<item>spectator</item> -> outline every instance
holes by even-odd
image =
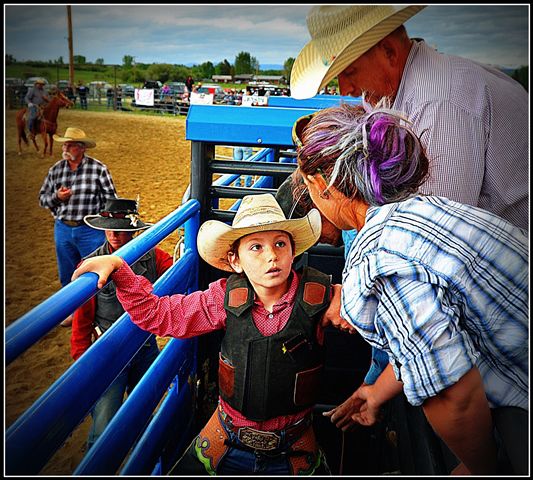
[[[76,95],[74,91],[74,89],[71,83],[69,82],[66,88],[66,92],[65,92],[68,99],[73,102],[73,106],[75,106],[76,100]]]
[[[403,116],[379,101],[374,109],[365,102],[362,107],[346,104],[325,109],[298,122],[294,130],[299,168],[314,204],[339,228],[358,230],[343,272],[341,316],[354,326],[367,342],[387,352],[390,362],[374,385],[361,388],[346,402],[328,413],[337,425],[342,426],[351,419],[368,426],[375,422],[381,405],[402,390],[412,405],[420,405],[433,428],[461,462],[453,473],[492,474],[500,473],[493,428],[495,428],[512,463],[513,471],[504,473],[526,474],[528,465],[527,428],[528,408],[528,233],[490,212],[441,197],[416,195],[428,172],[429,161],[418,138]]]
[[[80,101],[80,107],[83,109],[87,110],[88,108],[87,100],[88,94],[88,87],[84,85],[81,79],[78,83],[77,91]]]
[[[107,109],[114,108],[114,104],[115,92],[113,87],[109,87],[106,92],[107,104]]]
[[[74,278],[90,270],[99,274],[99,285],[103,285],[110,274],[117,288],[117,295],[133,322],[142,328],[158,335],[186,338],[221,329],[225,330],[219,362],[220,390],[219,405],[208,422],[170,473],[184,475],[204,474],[233,475],[257,473],[262,475],[309,474],[328,471],[315,438],[310,415],[315,401],[316,387],[322,360],[320,354],[323,332],[320,324],[323,311],[329,303],[330,277],[310,268],[301,275],[292,269],[293,258],[311,247],[320,236],[320,216],[315,209],[302,219],[287,220],[273,196],[269,194],[244,196],[231,226],[216,220],[206,221],[199,230],[197,242],[200,255],[211,266],[233,274],[210,284],[209,289],[186,295],[177,294],[160,298],[150,293],[152,288],[145,278],[133,275],[129,266],[116,256],[97,257],[85,261],[74,274]],[[247,375],[247,364],[258,370],[255,375]],[[314,282],[314,288],[297,288],[310,281]],[[247,347],[252,343],[258,348]]]
[[[165,83],[162,87],[160,93],[160,101],[164,101],[167,96],[171,95],[171,90],[169,86]]]
[[[122,87],[120,86],[118,86],[116,90],[116,109],[118,110],[122,110]]]
[[[89,228],[83,221],[84,216],[94,214],[102,210],[107,199],[116,197],[116,190],[110,172],[102,162],[86,155],[86,150],[96,146],[95,141],[87,137],[84,131],[73,127],[68,127],[64,136],[54,135],[54,140],[63,144],[62,159],[50,168],[39,193],[40,205],[49,209],[55,220],[54,227],[54,236],[60,283],[64,287],[70,282],[72,274],[81,259],[91,253],[103,244],[105,239],[104,232]],[[68,317],[62,326],[70,326],[72,319]]]
[[[309,98],[337,76],[341,95],[359,96],[366,91],[371,104],[385,96],[393,101],[392,107],[411,118],[415,132],[420,136],[432,162],[430,176],[421,189],[421,193],[444,196],[452,200],[486,209],[522,228],[528,227],[528,178],[523,172],[528,172],[528,94],[520,84],[507,75],[491,67],[466,59],[437,52],[422,40],[409,38],[403,23],[425,6],[382,5],[313,6],[306,21],[312,38],[295,60],[291,75],[291,92],[294,98]],[[326,63],[320,59],[332,59]]]
[[[156,340],[152,335],[145,343],[97,402],[91,411],[93,420],[87,442],[88,450],[92,447],[123,403],[125,393],[130,394],[139,381],[156,358],[159,352]],[[125,311],[117,298],[115,285],[110,282],[74,313],[71,336],[71,356],[76,361]],[[129,242],[135,234],[149,228],[151,224],[145,224],[139,217],[137,204],[134,200],[115,198],[107,199],[104,210],[96,215],[85,216],[84,221],[91,228],[105,232],[106,242],[95,251],[85,258],[111,254]],[[155,282],[172,264],[172,257],[156,246],[131,266],[134,273],[142,275],[151,282]]]
[[[185,84],[187,91],[189,94],[193,92],[194,81],[192,77],[192,76],[189,75],[185,81]]]
[[[233,160],[238,161],[246,161],[250,159],[253,155],[253,151],[252,147],[248,146],[242,147],[244,146],[233,147]],[[253,179],[252,175],[245,175],[245,187],[251,187],[253,183]],[[241,187],[242,185],[241,176],[235,181],[234,185],[237,187]]]
[[[34,86],[29,88],[25,96],[25,102],[28,106],[27,125],[30,139],[34,141],[35,137],[34,125],[37,117],[38,117],[40,106],[49,102],[50,100],[47,94],[44,90],[45,81],[42,79],[38,79],[34,82]]]

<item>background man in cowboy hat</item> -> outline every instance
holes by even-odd
[[[29,134],[29,138],[33,140],[35,138],[35,134],[33,131],[34,122],[38,115],[40,105],[42,105],[49,102],[49,98],[47,94],[44,90],[45,81],[42,79],[38,79],[34,81],[34,86],[29,88],[25,96],[24,100],[28,107],[27,112],[27,126]]]
[[[101,246],[105,239],[104,231],[91,228],[84,223],[83,218],[87,215],[93,215],[102,210],[107,199],[116,197],[116,190],[110,173],[106,165],[96,159],[86,155],[86,149],[96,147],[95,141],[87,137],[83,130],[73,127],[68,127],[64,136],[54,135],[56,141],[62,143],[62,159],[50,168],[39,193],[40,205],[49,209],[55,219],[54,236],[60,283],[63,287],[70,282],[72,274],[80,260]],[[68,326],[72,323],[68,320],[62,326]]]
[[[210,265],[234,274],[210,284],[206,291],[160,297],[151,294],[151,285],[142,277],[134,275],[128,265],[117,256],[98,257],[86,260],[74,273],[73,279],[90,270],[99,274],[98,286],[102,286],[111,274],[117,289],[118,297],[130,317],[139,327],[161,336],[187,338],[218,330],[224,330],[219,367],[219,406],[172,473],[177,474],[226,474],[231,475],[256,473],[265,475],[310,474],[327,471],[312,429],[311,415],[322,366],[321,345],[324,333],[320,327],[321,317],[330,300],[330,281],[328,276],[312,269],[299,273],[292,269],[294,257],[304,252],[319,239],[321,228],[320,213],[315,209],[300,219],[287,219],[272,194],[244,196],[231,226],[216,220],[206,221],[200,228],[197,241],[200,256]]]
[[[102,433],[122,404],[125,393],[130,393],[159,354],[156,338],[151,337],[143,346],[95,405],[92,411],[93,422],[88,437],[87,446],[89,450]],[[71,336],[71,356],[75,361],[91,346],[93,342],[115,322],[125,312],[117,298],[115,285],[111,282],[74,313]],[[111,254],[130,241],[137,232],[143,231],[152,225],[144,223],[139,217],[137,201],[126,199],[112,198],[107,200],[103,211],[96,215],[86,215],[84,221],[90,228],[105,232],[106,242],[86,258]],[[153,283],[173,264],[172,256],[156,246],[132,265],[132,270]]]
[[[345,5],[313,7],[309,12],[307,23],[312,38],[296,58],[291,74],[291,95],[296,98],[307,98],[313,96],[337,76],[341,95],[361,96],[365,91],[365,98],[375,104],[383,95],[393,99],[392,109],[403,112],[411,121],[415,132],[420,136],[432,162],[429,179],[421,188],[422,193],[444,196],[452,200],[486,209],[522,228],[528,227],[528,177],[523,173],[528,171],[528,94],[520,84],[507,75],[491,67],[463,58],[437,52],[422,40],[409,39],[403,23],[425,7],[418,5]]]

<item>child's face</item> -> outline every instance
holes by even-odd
[[[231,252],[227,256],[233,269],[238,273],[244,272],[255,290],[261,289],[274,289],[285,286],[291,270],[294,258],[292,248],[290,235],[282,231],[266,231],[249,234],[241,238],[238,249],[238,256]]]

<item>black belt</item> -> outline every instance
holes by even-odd
[[[80,225],[85,225],[85,222],[82,220],[78,221],[68,220],[59,220],[63,223],[68,226],[73,227],[82,226]]]
[[[230,419],[225,413],[221,412],[220,417],[228,429],[235,433],[240,441],[249,448],[256,450],[269,451],[279,449],[283,432],[287,443],[299,438],[312,424],[312,417],[309,415],[283,430],[273,431],[262,431],[249,427],[237,427],[233,425]]]

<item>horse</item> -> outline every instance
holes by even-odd
[[[41,112],[34,121],[33,130],[34,137],[32,139],[33,144],[37,152],[39,152],[39,148],[36,142],[35,135],[40,134],[44,143],[44,148],[41,157],[43,159],[50,144],[49,155],[52,156],[53,140],[53,136],[57,130],[57,119],[60,108],[64,107],[69,108],[75,104],[65,96],[62,92],[58,91],[42,109]],[[27,108],[22,108],[17,112],[16,117],[18,140],[18,154],[22,155],[21,144],[23,140],[28,147],[29,143],[26,134],[26,118]]]

